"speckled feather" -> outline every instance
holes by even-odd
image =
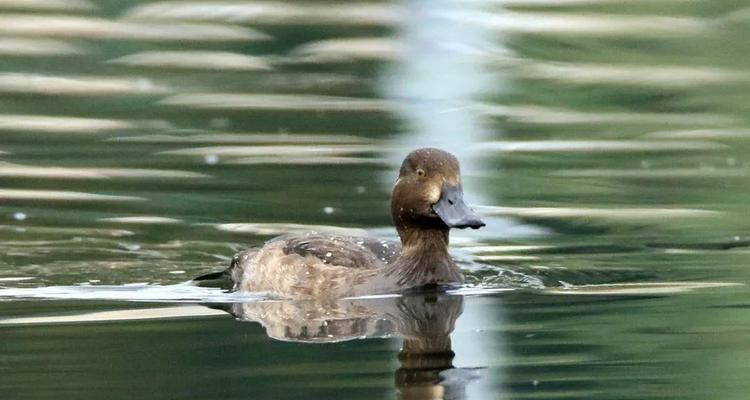
[[[260,249],[240,252],[234,257],[228,273],[235,285],[233,290],[255,292],[261,292],[298,298],[311,298],[344,297],[362,294],[356,289],[366,281],[395,261],[401,253],[401,246],[395,242],[370,238],[339,236],[312,233],[304,235],[288,235],[271,240]]]
[[[288,255],[293,253],[303,256],[311,255],[320,259],[326,264],[352,268],[376,268],[382,264],[388,265],[397,259],[401,252],[401,245],[397,242],[364,237],[338,236],[312,233],[300,236],[283,236],[277,239],[285,243],[284,253]]]

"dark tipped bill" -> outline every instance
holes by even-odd
[[[467,204],[463,201],[463,192],[460,186],[444,185],[439,201],[432,206],[433,210],[448,227],[461,229],[468,228],[477,229],[486,225]]]

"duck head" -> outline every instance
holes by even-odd
[[[398,178],[393,189],[391,203],[391,212],[394,223],[403,241],[408,232],[415,229],[435,229],[447,231],[451,228],[470,228],[477,229],[486,225],[464,201],[459,164],[458,159],[449,153],[435,148],[423,148],[411,152],[403,161]]]

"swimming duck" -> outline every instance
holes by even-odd
[[[243,251],[234,256],[228,269],[220,273],[204,275],[195,280],[213,279],[219,276],[228,277],[232,282],[234,291],[267,293],[272,295],[298,299],[340,298],[373,294],[392,293],[425,286],[454,284],[463,282],[462,273],[448,252],[450,228],[479,228],[486,225],[464,201],[458,160],[450,153],[434,148],[423,148],[411,152],[404,160],[391,195],[391,214],[401,244],[374,238],[344,236],[313,232],[301,235],[286,235],[270,240],[262,248]]]

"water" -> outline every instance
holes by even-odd
[[[523,0],[321,4],[316,2],[239,3],[62,1],[0,2],[0,288],[0,394],[10,399],[160,398],[466,398],[744,399],[748,391],[750,314],[747,295],[749,150],[747,33],[750,12],[742,2],[665,0],[642,2]],[[325,304],[274,300],[188,285],[189,278],[225,267],[235,251],[260,244],[278,234],[324,229],[394,239],[386,204],[398,162],[412,147],[443,146],[461,157],[467,195],[489,223],[486,229],[452,235],[453,252],[466,274],[468,286],[447,293],[353,299]]]

